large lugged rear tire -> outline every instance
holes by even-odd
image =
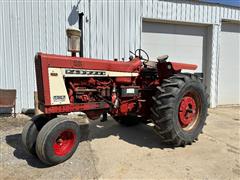
[[[39,159],[44,163],[50,165],[55,165],[65,161],[71,157],[76,150],[78,146],[80,139],[80,130],[79,126],[76,122],[63,118],[55,118],[48,122],[41,130],[38,135],[36,143],[36,152]]]
[[[155,96],[153,96],[153,106],[151,109],[152,115],[152,119],[155,125],[155,130],[160,136],[163,142],[176,146],[184,146],[192,143],[198,136],[202,130],[207,116],[207,96],[204,87],[199,78],[192,74],[176,74],[169,78],[164,80],[161,86],[157,87],[157,91]]]

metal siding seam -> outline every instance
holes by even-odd
[[[171,20],[176,20],[176,14],[177,16],[176,11],[176,3],[172,3],[172,14],[171,12],[172,15]]]
[[[124,47],[123,42],[124,36],[123,31],[120,30],[119,33],[119,54],[120,58],[124,57],[124,50],[123,52]],[[124,5],[123,3],[125,2],[119,2],[119,27],[117,28],[121,29],[119,28],[124,27],[123,14],[124,11],[121,11],[121,9],[124,9]]]
[[[126,51],[125,53],[126,45],[126,37],[125,39],[126,35],[125,30],[123,30],[123,38],[122,36],[123,40],[123,54],[124,58],[128,58],[125,56],[127,56]],[[121,19],[123,19],[123,23],[124,29],[126,28],[126,24],[125,19],[126,19],[125,15],[126,7],[126,3],[127,2],[123,1],[123,11],[122,9],[123,14],[123,18]]]
[[[135,47],[138,48],[142,47],[141,46],[140,40],[141,34],[141,20],[140,22],[141,18],[141,14],[140,14],[141,12],[140,11],[136,11],[136,21],[135,19],[136,23],[135,21],[136,27],[136,43]],[[141,8],[141,5],[139,1],[136,1],[136,10]]]
[[[156,18],[157,18],[157,1],[155,0],[153,0],[153,17]],[[135,2],[136,2],[136,1],[135,0]]]
[[[29,71],[29,54],[32,54],[27,50],[29,50],[28,45],[29,45],[28,43],[30,39],[28,39],[31,32],[28,32],[29,25],[28,27],[27,24],[27,17],[26,15],[27,11],[26,13],[27,2],[24,2],[24,22],[25,30],[24,34],[25,38],[25,49],[26,47],[25,51],[26,55],[25,53],[25,58],[24,58],[26,61],[26,69],[27,75],[26,73],[27,85],[27,94],[31,94],[30,89],[30,79],[31,77],[29,78],[28,76],[30,75],[31,76],[31,73]],[[30,97],[33,97],[31,96],[27,96],[27,99],[26,108],[30,107]]]
[[[28,44],[29,48],[28,47],[29,51],[27,55],[28,56],[30,56],[30,58],[28,62],[27,63],[29,71],[30,76],[29,81],[29,89],[32,94],[34,93],[34,60],[33,62],[34,58],[34,54],[33,43],[34,36],[33,32],[34,34],[33,27],[34,23],[33,22],[33,16],[32,11],[33,8],[32,1],[28,3],[29,8],[27,9],[31,9],[31,10],[27,12],[30,14],[30,21],[31,23],[29,27],[29,33],[31,34],[27,34],[30,36],[28,37],[31,37]],[[34,101],[33,96],[30,96],[28,106],[28,108],[33,107],[33,103]]]
[[[139,1],[139,9],[141,9],[141,11],[138,11],[139,15],[139,17],[138,21],[139,25],[138,24],[139,28],[139,46],[141,49],[141,40],[142,36],[141,38],[142,28],[142,21],[143,13],[143,9],[142,5],[143,7],[142,1]]]
[[[95,1],[91,1],[91,21],[90,19],[91,23],[91,27],[90,31],[92,39],[91,37],[91,55],[93,56],[90,56],[96,58],[96,36],[95,31],[97,30],[95,26],[96,26],[96,19],[95,15],[96,13],[95,8],[96,10],[95,4],[96,2]]]
[[[149,17],[154,18],[153,9],[154,9],[153,4],[153,0],[149,2],[151,2],[151,8],[150,13],[151,11],[151,16]]]
[[[10,8],[11,6],[9,5],[9,10],[8,8],[9,13],[9,17],[10,21],[9,26],[10,24],[10,32],[9,30],[10,37],[11,51],[10,49],[11,64],[12,69],[11,74],[12,81],[11,88],[14,88],[15,86],[15,77],[14,79],[15,65],[13,55],[14,52],[12,51],[14,50],[13,45],[13,36],[12,38],[13,34],[13,30],[12,32],[13,26],[13,18],[11,16],[11,8]]]
[[[171,19],[171,2],[167,2],[167,19]]]
[[[173,1],[170,5],[171,12],[170,10],[171,13],[170,14],[170,19],[173,20],[173,13],[175,12],[173,8]]]
[[[38,33],[39,37],[39,51],[43,50],[41,48],[41,34],[40,21],[40,1],[38,1],[38,21],[39,35]]]
[[[220,21],[219,23],[220,19],[219,21],[220,17],[220,8],[217,8],[216,22],[218,24],[220,24]]]
[[[145,0],[146,6],[145,5],[146,9],[146,16],[149,17],[148,11],[150,11],[148,9],[150,8],[148,7],[149,5],[147,2],[149,1]]]
[[[103,18],[102,22],[103,21],[102,23],[106,25],[102,25],[102,30],[103,34],[102,39],[103,55],[103,59],[108,59],[108,40],[107,42],[108,36],[108,31],[107,16],[107,5],[106,3],[108,2],[104,2],[103,8],[102,13],[103,11]]]
[[[129,2],[125,1],[124,2],[124,7],[125,5],[124,12],[124,20],[125,24],[124,28],[125,26],[124,31],[124,53],[126,57],[128,55],[129,47],[129,4],[128,6]]]
[[[61,13],[61,17],[63,18],[60,18],[65,20],[63,21],[61,21],[61,26],[62,28],[60,30],[61,37],[60,40],[61,54],[65,54],[64,55],[66,54],[66,49],[64,45],[66,41],[65,28],[66,30],[66,20],[65,22],[66,14],[66,2],[64,1],[63,0],[60,4],[60,6],[62,10],[63,13]]]
[[[162,14],[161,12],[161,18],[164,18],[164,2],[161,1],[162,6],[161,7],[162,12],[161,10]]]
[[[22,108],[22,96],[23,98],[22,91],[22,80],[21,76],[22,72],[21,74],[22,70],[21,67],[20,67],[22,63],[22,59],[21,59],[22,57],[20,47],[20,33],[19,18],[19,12],[18,1],[16,0],[17,14],[17,23],[18,39],[18,51],[19,59],[18,57],[19,63],[19,80],[20,84],[19,82],[20,87],[19,90],[21,92],[17,93],[20,95],[18,99],[16,100],[18,101],[20,105],[19,109]]]
[[[5,13],[4,14],[5,16],[4,17],[5,23],[4,21],[5,27],[4,25],[5,29],[5,42],[4,46],[8,47],[6,48],[5,49],[5,57],[6,73],[7,79],[6,84],[6,88],[10,88],[12,83],[12,69],[8,67],[11,67],[12,65],[12,60],[10,56],[11,56],[11,52],[8,51],[8,48],[11,46],[9,41],[10,37],[10,33],[9,33],[11,28],[10,25],[10,19],[7,6],[11,5],[10,4],[10,2],[6,2],[4,10]]]
[[[28,74],[29,76],[28,63],[29,60],[28,59],[27,42],[27,36],[25,35],[27,35],[26,31],[27,33],[26,22],[26,2],[24,2],[24,9],[23,7],[24,15],[24,33],[23,31],[24,36],[24,40],[25,54],[25,59],[24,57],[25,61],[26,79],[26,87],[25,87],[27,91],[28,96],[23,98],[26,99],[24,98],[28,99],[26,101],[25,107],[26,105],[28,108],[29,104],[29,93],[30,95],[29,88],[29,81]]]
[[[223,17],[224,19],[228,19],[228,12],[226,8],[224,6],[224,12]]]
[[[47,0],[45,0],[45,7],[44,5],[45,11],[43,12],[45,12],[44,16],[45,14],[45,43],[46,47],[45,45],[46,48],[47,53],[48,51],[48,44],[47,31],[48,33],[47,28],[48,28],[47,23]]]
[[[104,28],[103,23],[103,18],[104,20],[103,15],[103,9],[104,5],[102,2],[102,9],[101,7],[102,13],[101,17],[102,15],[102,25],[101,23],[102,29],[102,59],[104,59],[104,57],[103,57],[106,50],[105,49],[103,44],[104,40],[103,37],[104,39],[104,35],[103,26]]]
[[[118,29],[118,14],[117,9],[118,11],[117,5],[117,1],[113,1],[113,34],[114,32],[113,40],[114,38],[113,43],[113,48],[114,46],[113,50],[114,56],[113,55],[114,60],[116,58],[118,58],[118,44],[119,46],[118,37],[119,34]]]
[[[134,45],[135,39],[134,41],[135,37],[135,35],[134,22],[135,24],[134,19],[134,5],[133,7],[134,3],[132,1],[130,5],[131,7],[131,13],[130,18],[131,22],[130,27],[130,33],[131,37],[130,40],[130,44],[131,50],[134,50],[135,49]]]
[[[96,10],[95,16],[96,14],[95,19],[96,24],[94,25],[96,25],[95,30],[97,30],[93,33],[95,33],[94,36],[95,34],[96,44],[96,51],[95,49],[96,52],[95,57],[98,58],[99,58],[98,55],[98,48],[99,50],[98,45],[98,37],[102,35],[99,33],[99,34],[95,32],[99,32],[98,29],[98,2],[101,2],[99,1],[96,1],[95,12]],[[101,1],[102,2],[102,0]]]
[[[176,11],[177,15],[176,21],[177,19],[177,21],[181,20],[181,3],[177,3],[177,13]],[[163,16],[162,17],[163,19]]]
[[[192,21],[197,22],[199,22],[197,18],[198,16],[197,5],[194,5],[194,20]]]
[[[159,18],[159,12],[160,6],[159,8],[160,1],[157,1],[157,13],[156,17]],[[141,9],[142,9],[142,8],[141,7]]]
[[[67,1],[65,1],[64,8],[65,22],[65,30],[67,27],[67,13],[66,15],[67,11]],[[66,49],[64,54],[67,54],[67,49]],[[67,38],[66,36],[65,39]],[[66,41],[65,40],[65,42],[66,42]]]
[[[203,15],[202,17],[203,11],[203,6],[199,4],[199,22],[201,22],[202,24],[203,20]]]
[[[113,57],[113,6],[112,2],[108,1],[108,27],[109,31],[108,46],[108,53],[109,59],[112,59]]]
[[[183,2],[182,11],[184,15],[182,20],[185,21],[187,21],[186,10],[186,4],[184,3]]]
[[[54,38],[55,40],[54,26],[55,28],[54,23],[54,13],[53,2],[54,2],[56,1],[51,1],[51,9],[52,21],[52,25],[51,23],[52,27],[51,30],[52,28],[52,52],[53,54],[56,53],[55,48],[55,43]]]
[[[168,3],[164,1],[163,4],[163,18],[166,19],[167,19],[167,13],[166,8],[167,10],[167,4],[165,3]]]
[[[136,6],[137,8],[136,4],[136,0],[135,0],[134,5],[134,24],[133,22],[134,28],[134,32],[135,36],[134,41],[134,49],[140,48],[138,47],[137,46],[137,39],[136,41],[137,37],[136,38],[137,30],[137,23],[136,25],[137,21],[137,19]]]
[[[240,21],[240,9],[238,10],[236,10],[236,19]]]
[[[211,8],[208,4],[207,9],[207,23],[211,22]]]
[[[202,11],[204,11],[203,20],[204,23],[207,23],[207,19],[208,15],[207,17],[208,10],[207,6],[203,6],[204,10]]]
[[[212,13],[213,11],[212,16],[212,22],[216,23],[216,7],[212,7]]]
[[[192,15],[192,8],[190,4],[189,3],[185,4],[184,2],[185,10],[184,8],[185,17],[185,21],[191,21]]]
[[[129,43],[128,41],[129,46],[129,50],[133,51],[132,50],[131,43],[131,36],[132,38],[131,31],[131,3],[130,1],[129,8],[129,18],[128,16],[129,22]]]
[[[232,19],[232,9],[229,9],[229,14],[230,18],[228,19]]]
[[[3,66],[3,58],[4,60],[3,55],[3,45],[2,43],[4,42],[0,41],[0,59],[2,59],[0,62],[0,87],[3,87],[3,72],[4,74],[3,69],[4,69]],[[2,27],[3,29],[2,24],[3,26],[2,18],[0,18],[0,39],[3,39],[2,32]],[[2,11],[2,7],[3,7],[1,3],[0,10],[0,14],[3,14],[1,13]],[[2,4],[2,1],[1,2]]]
[[[2,34],[3,49],[3,61],[4,69],[5,73],[3,73],[4,77],[3,75],[3,81],[4,79],[3,87],[6,88],[7,80],[8,82],[6,75],[7,74],[6,69],[7,71],[6,62],[6,52],[5,39],[6,35],[5,37],[5,30],[3,26],[2,32],[3,36]],[[5,18],[4,14],[5,10],[4,12],[4,8],[2,10],[2,22],[4,25],[4,16]],[[4,7],[4,4],[2,1],[2,7]]]
[[[232,14],[234,20],[235,18],[236,20],[236,11],[238,10],[234,9],[233,10],[233,14],[232,12],[233,16]]]
[[[86,53],[87,57],[90,57],[90,48],[89,50],[90,46],[90,37],[89,22],[89,12],[90,14],[89,9],[89,1],[87,0],[85,0],[84,7],[84,12],[86,12],[86,15],[84,19],[84,33],[86,34],[85,39],[86,49]]]
[[[88,4],[89,2],[88,6],[89,10],[89,57],[92,57],[92,44],[90,43],[92,42],[91,38],[92,40],[91,35],[91,23],[92,19],[91,8],[91,0],[89,0]]]
[[[39,33],[40,33],[39,30],[39,24],[37,23],[38,21],[38,13],[33,13],[33,12],[34,8],[35,10],[34,12],[39,11],[39,8],[38,3],[32,1],[32,11],[33,19],[32,17],[33,21],[33,32],[34,30],[33,37],[33,55],[34,55],[40,50],[39,43],[39,39],[37,38]],[[35,69],[35,65],[33,65],[33,79],[34,81],[33,88],[35,92],[37,90],[36,83]],[[36,10],[37,8],[38,10]]]
[[[110,23],[109,18],[109,2],[107,2],[107,31],[109,36],[110,26],[110,24],[109,21]],[[107,40],[108,38],[107,45],[107,54],[109,55],[107,55],[109,60],[110,56],[110,45],[108,37]]]

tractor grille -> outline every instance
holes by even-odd
[[[45,104],[44,95],[43,83],[42,72],[42,66],[40,58],[42,58],[37,54],[35,57],[35,66],[36,76],[37,86],[38,98],[39,104]]]

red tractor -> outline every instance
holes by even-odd
[[[80,129],[77,123],[71,120],[57,116],[73,112],[84,112],[90,120],[97,120],[104,113],[108,113],[119,123],[127,126],[136,124],[140,122],[145,122],[150,119],[154,126],[155,131],[159,134],[161,141],[174,146],[183,146],[188,145],[197,139],[199,134],[204,126],[207,114],[207,98],[204,85],[202,83],[200,77],[195,74],[180,73],[183,69],[190,70],[195,70],[197,65],[167,62],[168,55],[157,58],[157,61],[150,61],[147,53],[141,49],[136,50],[130,58],[128,62],[105,60],[101,60],[90,58],[76,57],[76,52],[79,52],[79,48],[80,30],[68,29],[68,49],[72,52],[72,56],[64,56],[38,53],[35,58],[36,73],[39,108],[44,114],[34,116],[25,126],[22,135],[22,139],[23,143],[29,152],[35,155],[43,162],[49,165],[54,165],[62,162],[70,158],[75,151],[80,141]]]

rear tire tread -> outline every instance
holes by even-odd
[[[167,79],[164,79],[162,85],[157,87],[158,92],[156,94],[153,98],[153,103],[154,103],[151,109],[153,122],[155,125],[155,130],[160,136],[163,140],[164,143],[169,144],[176,146],[183,146],[191,144],[196,138],[196,140],[198,139],[198,135],[192,139],[190,138],[192,137],[185,138],[181,137],[172,124],[173,114],[176,110],[174,108],[174,104],[172,103],[176,102],[176,98],[178,97],[178,93],[180,92],[181,88],[183,88],[186,83],[197,82],[197,83],[202,81],[196,76],[192,74],[184,73],[186,74],[178,74],[174,75]],[[204,91],[205,95],[206,95],[205,91]],[[204,87],[202,89],[204,90]]]

